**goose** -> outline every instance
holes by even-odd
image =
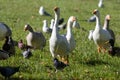
[[[95,15],[91,16],[88,20],[88,22],[95,22],[96,20],[96,16]]]
[[[26,37],[27,43],[27,45],[33,47],[33,49],[38,49],[42,50],[43,48],[43,46],[44,48],[46,44],[46,40],[42,32],[35,32],[29,24],[26,24],[24,28],[25,31],[27,31],[28,29],[29,33]]]
[[[8,52],[9,53],[9,57],[10,56],[15,54],[15,47],[14,42],[11,36],[6,36],[5,42],[4,43],[2,47],[3,50]]]
[[[47,20],[43,20],[43,27],[42,28],[43,32],[47,33],[51,33],[52,31],[52,29],[48,27],[48,23]]]
[[[76,19],[76,17],[74,16],[70,16],[67,23],[67,31],[66,35],[67,41],[70,47],[70,52],[72,52],[75,48],[76,45],[74,37],[72,31],[72,27],[73,23]]]
[[[97,46],[98,52],[101,52],[102,47],[104,50],[105,51],[109,46],[110,48],[110,44],[109,43],[105,43],[107,42],[112,38],[110,34],[107,30],[103,29],[102,29],[100,21],[100,14],[98,10],[96,8],[93,12],[93,13],[96,17],[96,24],[95,28],[93,32],[93,38],[94,42]]]
[[[12,32],[9,26],[2,22],[0,22],[0,40],[4,40],[6,36],[11,36],[12,34]]]
[[[55,17],[55,21],[52,32],[51,36],[49,40],[49,44],[50,52],[53,58],[55,58],[59,55],[62,60],[65,64],[68,64],[69,60],[68,61],[69,52],[70,48],[66,38],[64,35],[60,35],[58,31],[58,22],[60,15],[60,8],[59,7],[55,7],[54,9]]]
[[[93,31],[95,30],[89,30],[88,40],[89,38],[89,40],[93,40]]]
[[[51,16],[48,12],[47,13],[42,5],[39,9],[39,14],[42,16]]]
[[[8,58],[9,58],[9,54],[8,56],[9,53],[3,50],[0,50],[0,60],[4,60]]]
[[[99,0],[98,6],[99,8],[103,7],[103,0]]]
[[[106,15],[104,23],[103,29],[108,30],[108,31],[110,34],[113,40],[112,46],[114,47],[115,39],[115,35],[112,29],[109,28],[110,17],[109,13],[108,15]]]
[[[0,66],[0,71],[1,75],[5,77],[5,80],[9,80],[11,76],[15,74],[17,72],[18,72],[20,67],[16,67],[6,66]]]

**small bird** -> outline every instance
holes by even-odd
[[[3,50],[8,52],[9,53],[9,57],[10,56],[15,54],[15,48],[13,40],[11,36],[6,36],[6,38],[5,42],[2,47]]]
[[[39,10],[39,14],[42,16],[51,16],[48,12],[47,13],[42,5]]]
[[[22,53],[24,58],[28,58],[32,56],[32,52],[31,52],[29,47],[26,47],[26,50]]]
[[[54,58],[54,65],[56,69],[56,73],[58,69],[59,70],[63,70],[65,67],[69,66],[68,65],[60,61],[56,58]]]
[[[18,72],[20,67],[12,67],[8,66],[2,67],[0,65],[0,71],[1,75],[5,77],[5,79],[8,79],[17,72]]]

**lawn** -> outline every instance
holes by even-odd
[[[120,47],[120,27],[119,29],[120,23],[120,1],[118,0],[104,0],[104,7],[102,8],[98,8],[97,3],[98,5],[98,0],[0,0],[0,22],[3,22],[7,24],[12,30],[12,36],[14,40],[18,41],[22,38],[25,43],[26,41],[26,36],[29,32],[24,32],[24,25],[29,23],[33,28],[36,31],[40,31],[42,32],[43,21],[44,19],[48,20],[49,24],[52,17],[44,16],[40,16],[38,12],[40,6],[44,6],[44,7],[48,13],[49,12],[53,17],[54,15],[53,8],[56,6],[60,7],[61,12],[60,16],[64,18],[66,23],[70,16],[76,16],[81,27],[80,29],[73,29],[73,33],[76,41],[76,46],[75,50],[71,53],[69,58],[70,62],[70,66],[66,67],[63,71],[59,71],[55,74],[55,69],[53,65],[53,60],[51,54],[49,50],[49,41],[50,35],[45,33],[43,33],[47,39],[47,43],[43,51],[37,50],[32,51],[33,55],[30,59],[24,59],[22,55],[22,51],[16,46],[16,52],[15,56],[13,56],[6,60],[1,60],[0,62],[0,66],[20,66],[20,72],[17,73],[11,77],[11,80],[41,80],[45,79],[52,80],[64,79],[69,80],[119,80],[120,78],[120,57],[118,56],[110,56],[107,52],[105,53],[98,53],[96,47],[96,46],[93,41],[89,41],[88,38],[89,30],[94,29],[95,27],[95,22],[91,23],[90,23],[86,21],[89,17],[93,15],[92,12],[94,9],[98,9],[100,11],[101,15],[101,24],[103,25],[104,21],[104,17],[108,14],[112,15],[111,16],[110,27],[115,33],[116,37],[116,41],[115,45],[116,47]],[[60,32],[61,34],[65,34],[67,30],[61,30]],[[1,74],[0,76],[0,80],[4,79],[4,78]],[[1,48],[4,41],[0,41],[1,46],[0,47]]]

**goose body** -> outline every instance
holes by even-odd
[[[41,32],[37,32],[33,31],[32,27],[28,24],[24,26],[26,27],[24,28],[26,32],[27,29],[29,32],[30,33],[26,36],[27,44],[27,45],[33,47],[34,49],[38,49],[42,50],[43,48],[46,44],[46,40],[44,36]]]
[[[0,22],[0,40],[2,40],[7,36],[11,36],[12,34],[12,32],[10,28],[4,23]]]
[[[43,29],[42,27],[43,32],[48,33],[52,33],[52,29],[48,27],[48,23],[47,20],[43,20]]]
[[[70,50],[69,45],[65,36],[64,35],[60,35],[58,32],[58,22],[60,14],[60,9],[57,7],[54,8],[55,17],[55,21],[52,32],[51,36],[49,40],[49,45],[51,54],[53,58],[56,58],[58,55],[65,60],[65,63],[68,64],[68,60],[69,50],[69,48]]]
[[[93,39],[98,48],[98,52],[101,52],[102,47],[105,51],[107,48],[108,47],[111,45],[105,43],[111,39],[111,35],[110,34],[107,30],[103,29],[102,28],[100,22],[100,14],[98,10],[94,10],[93,14],[96,16],[96,24],[95,28],[93,32]]]
[[[68,43],[70,47],[70,51],[72,52],[74,50],[76,45],[74,37],[72,32],[72,28],[73,22],[77,19],[73,16],[70,16],[68,20],[67,27],[67,31],[66,36]]]

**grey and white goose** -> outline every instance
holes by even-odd
[[[28,29],[29,33],[26,37],[27,42],[27,46],[31,46],[33,49],[38,49],[42,50],[45,46],[46,45],[46,41],[45,37],[42,32],[35,32],[29,24],[26,24],[24,28],[25,31],[27,31]]]

